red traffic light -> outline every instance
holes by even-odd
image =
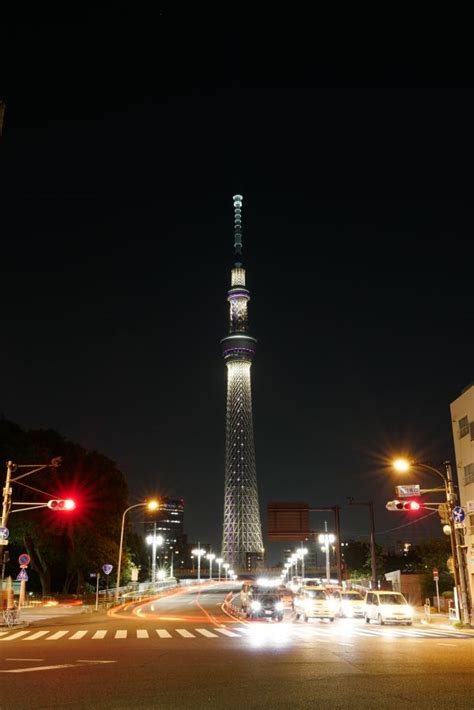
[[[390,511],[406,511],[413,512],[421,510],[423,507],[423,503],[419,501],[415,500],[409,500],[403,501],[396,500],[387,502],[386,509]]]
[[[54,499],[48,501],[47,506],[52,510],[58,511],[59,510],[64,510],[68,511],[76,509],[76,504],[74,500],[70,499]]]

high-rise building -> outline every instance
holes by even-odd
[[[155,511],[144,511],[145,536],[151,536],[155,535],[160,537],[160,542],[157,548],[157,560],[159,566],[169,566],[172,559],[175,570],[186,564],[187,538],[184,532],[184,500],[164,497],[160,499],[160,507]]]
[[[231,285],[227,299],[230,305],[230,320],[229,333],[221,342],[223,355],[227,368],[226,454],[225,463],[225,486],[222,555],[235,571],[248,571],[249,566],[256,567],[263,551],[262,534],[257,488],[251,393],[251,366],[256,347],[256,340],[248,333],[248,303],[251,295],[246,287],[246,278],[242,260],[242,196],[237,194],[233,197],[234,207],[234,261],[231,273]]]
[[[465,538],[468,574],[471,600],[474,600],[474,384],[465,388],[459,397],[450,405],[459,489],[460,504],[465,512]]]

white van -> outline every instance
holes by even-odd
[[[411,626],[413,619],[413,610],[402,594],[398,592],[382,591],[372,591],[366,593],[364,608],[364,617],[367,624],[372,620],[376,620],[381,626],[387,623],[403,623]]]

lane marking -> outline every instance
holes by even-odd
[[[127,638],[127,630],[117,630],[114,637],[116,639],[122,639]]]
[[[216,628],[216,632],[217,630],[219,633],[229,637],[235,637],[239,638],[240,637],[239,634],[233,632],[226,629]]]
[[[68,640],[78,640],[83,638],[88,632],[87,630],[80,630],[73,634]]]
[[[138,639],[145,639],[149,638],[149,635],[147,630],[142,629],[138,629],[136,633]]]
[[[50,640],[56,640],[61,638],[67,634],[68,632],[69,634],[69,630],[61,631],[59,631],[48,637],[44,640],[52,641]]]
[[[0,670],[0,673],[17,673],[32,672],[46,670],[55,670],[65,668],[74,667],[74,664],[61,664],[63,665],[40,666],[32,668],[26,668],[6,670]]]
[[[0,636],[3,636],[9,633],[9,631],[1,631],[0,634]]]
[[[106,635],[108,630],[97,630],[92,637],[92,639],[103,639]]]
[[[115,660],[83,660],[79,659],[75,662],[85,664],[104,664],[117,663],[117,661]]]
[[[45,660],[41,658],[7,658],[4,660],[9,661],[26,661],[39,662]]]
[[[3,642],[10,641],[30,633],[30,631],[21,631],[13,634],[5,638],[1,638],[0,641]]]
[[[438,644],[437,645],[453,647],[457,646],[457,644],[449,643],[438,642]]]
[[[200,628],[195,629],[197,632],[208,638],[218,638],[218,635],[206,629]]]
[[[22,641],[29,641],[37,639],[49,633],[49,630],[44,631],[44,630],[32,634],[32,635],[22,639]]]
[[[172,637],[170,633],[167,630],[163,629],[156,629],[156,632],[160,638],[170,638]]]
[[[177,633],[181,635],[182,637],[187,638],[196,638],[194,634],[190,633],[188,630],[184,629],[176,629]]]

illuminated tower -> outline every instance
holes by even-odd
[[[245,270],[242,264],[242,196],[236,194],[233,198],[234,206],[234,263],[231,273],[231,288],[228,292],[228,301],[230,305],[230,321],[229,334],[221,340],[223,355],[227,368],[226,457],[225,462],[225,488],[222,555],[236,571],[242,571],[255,564],[256,557],[261,555],[263,550],[256,472],[252,414],[251,385],[250,370],[257,342],[248,332],[248,302],[251,296],[245,285]]]

